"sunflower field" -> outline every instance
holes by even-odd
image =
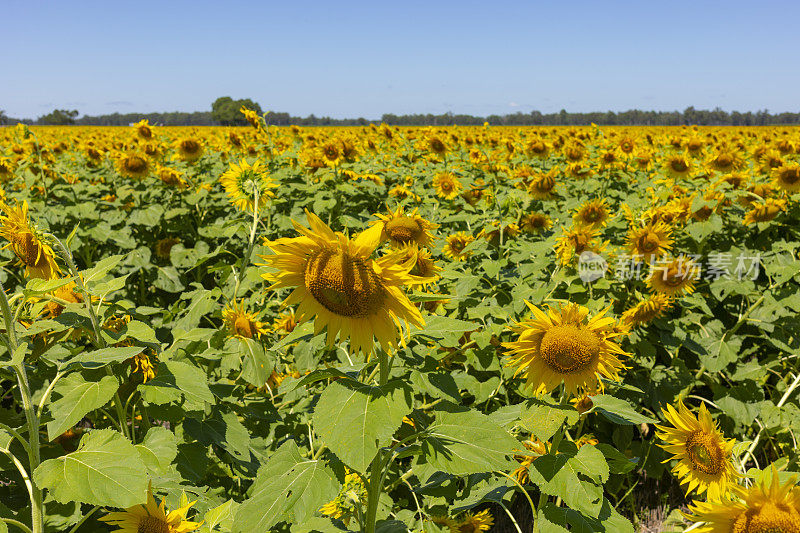
[[[800,511],[800,131],[794,127],[432,127],[278,128],[243,108],[251,128],[164,128],[141,122],[129,128],[12,126],[0,129],[0,282],[0,530],[33,533],[340,532],[628,532],[799,533]]]

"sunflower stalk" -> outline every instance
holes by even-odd
[[[13,363],[13,368],[17,378],[28,428],[28,441],[25,447],[28,457],[28,471],[32,474],[38,466],[40,462],[39,421],[32,399],[24,358]],[[37,487],[33,479],[27,478],[25,482],[29,489],[29,495],[31,503],[31,515],[32,533],[43,533],[43,499],[42,490]],[[17,352],[18,348],[15,325],[5,289],[0,286],[0,304],[11,350],[12,356]],[[25,469],[20,469],[21,473]]]
[[[100,349],[108,347],[102,335],[97,316],[92,305],[91,296],[78,270],[70,250],[55,236],[49,233],[49,237],[53,239],[67,264],[69,270],[75,281],[76,285],[83,297],[85,305],[89,315],[92,326],[95,345]],[[121,432],[126,438],[130,437],[128,429],[127,419],[121,398],[117,389],[114,394],[114,404]],[[110,367],[106,366],[106,370],[108,375],[116,378],[119,383],[119,378],[115,376]]]

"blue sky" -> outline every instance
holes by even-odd
[[[208,110],[216,96],[251,97],[266,109],[300,115],[379,118],[382,113],[437,113],[502,114],[537,109],[544,112],[643,109],[670,110],[688,107],[782,111],[800,111],[800,31],[800,3],[794,0],[659,2],[643,0],[629,2],[599,1],[544,2],[468,1],[298,1],[264,2],[219,1],[49,2],[2,0],[3,54],[0,106],[9,116],[34,118],[56,108],[76,108],[83,114]]]

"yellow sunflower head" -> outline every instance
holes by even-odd
[[[192,138],[182,138],[176,144],[176,148],[179,159],[188,162],[193,162],[199,159],[203,155],[204,147],[200,140]]]
[[[663,294],[655,294],[649,298],[638,302],[633,306],[625,311],[621,318],[622,322],[627,326],[632,327],[648,323],[661,315],[670,308],[671,304],[669,297]]]
[[[3,213],[0,217],[0,235],[10,242],[5,247],[10,248],[25,267],[27,275],[32,278],[49,279],[54,279],[59,276],[60,270],[55,261],[55,253],[43,234],[28,220],[28,206],[26,201],[22,203],[11,206],[5,203],[0,203],[0,209]]]
[[[452,260],[459,261],[464,260],[471,255],[472,252],[466,249],[468,245],[472,243],[475,239],[475,237],[462,231],[446,237],[446,243],[443,249],[444,255]]]
[[[167,237],[160,240],[156,242],[154,249],[156,256],[162,259],[169,259],[172,247],[180,242],[180,239],[173,237]]]
[[[731,459],[731,453],[736,441],[725,439],[704,404],[701,405],[697,416],[693,415],[683,403],[679,402],[676,408],[668,405],[661,413],[671,426],[659,425],[657,436],[665,442],[661,447],[673,456],[664,462],[676,459],[677,463],[671,471],[686,485],[687,494],[696,489],[699,496],[706,493],[710,500],[719,500],[727,494],[734,484],[738,475]]]
[[[592,227],[601,226],[606,223],[610,215],[608,209],[607,203],[605,199],[596,199],[582,204],[573,217],[573,221],[576,225],[580,225]]]
[[[437,266],[432,258],[431,254],[426,248],[422,248],[415,243],[410,243],[401,247],[398,254],[400,262],[404,264],[409,263],[414,265],[410,271],[412,275],[418,277],[408,284],[411,286],[425,286],[436,281],[439,277],[439,273],[442,269]]]
[[[438,197],[448,200],[452,200],[458,196],[463,187],[462,185],[455,175],[449,172],[443,172],[434,176],[433,181],[433,185],[436,191]]]
[[[295,238],[284,238],[265,243],[274,254],[261,257],[267,265],[278,271],[265,274],[264,278],[272,282],[271,289],[294,287],[284,304],[299,304],[296,312],[302,321],[313,320],[317,334],[327,327],[327,342],[331,346],[338,333],[340,340],[350,339],[349,348],[352,353],[361,352],[368,357],[372,350],[374,337],[386,351],[397,345],[398,333],[396,326],[402,328],[402,322],[420,327],[424,324],[421,314],[404,293],[403,287],[413,283],[415,278],[409,273],[414,264],[401,262],[398,253],[387,254],[377,260],[370,257],[381,241],[382,225],[375,224],[352,239],[339,232],[335,233],[315,215],[307,211],[308,228],[294,221],[295,228],[303,235]]]
[[[429,246],[433,239],[433,237],[430,231],[438,226],[417,214],[417,209],[407,214],[404,211],[403,206],[400,206],[394,211],[389,210],[388,215],[376,214],[380,221],[376,223],[383,225],[382,240],[388,240],[393,247],[400,247],[409,244],[414,243],[420,246]]]
[[[562,265],[568,265],[575,258],[584,252],[593,252],[598,253],[602,252],[605,247],[606,243],[598,243],[596,239],[599,232],[599,228],[584,226],[574,225],[568,230],[565,229],[563,234],[557,239],[555,250],[558,257]]]
[[[243,302],[234,300],[226,306],[222,313],[225,328],[229,337],[244,338],[257,338],[266,333],[266,329],[262,323],[257,320],[256,314],[247,312]]]
[[[133,125],[138,136],[143,139],[148,140],[152,138],[154,133],[147,119],[144,119]]]
[[[688,177],[692,173],[693,168],[691,160],[681,153],[669,155],[663,162],[664,169],[669,177],[675,179]]]
[[[529,213],[522,216],[519,222],[519,228],[527,233],[540,233],[549,229],[552,227],[553,223],[549,216],[541,213],[537,213]]]
[[[773,170],[774,180],[774,184],[779,188],[787,192],[792,193],[800,191],[800,164],[796,163],[784,164],[778,167]]]
[[[526,386],[533,388],[536,393],[549,392],[563,383],[567,392],[574,396],[583,391],[595,392],[602,389],[601,377],[616,380],[624,367],[618,356],[626,355],[615,340],[620,334],[615,328],[616,320],[605,315],[607,309],[593,317],[589,317],[589,309],[572,302],[557,308],[550,306],[544,311],[526,301],[533,315],[531,319],[520,322],[510,329],[519,335],[516,341],[503,343],[510,356],[505,364],[516,369],[515,375],[522,374],[526,379]]]
[[[654,258],[662,255],[672,248],[672,228],[664,222],[658,221],[652,222],[644,226],[633,226],[629,229],[627,237],[628,248],[634,257],[643,259],[645,262],[649,262]]]
[[[141,179],[146,177],[150,174],[151,168],[150,159],[144,154],[131,152],[122,154],[116,159],[116,165],[120,174],[127,177],[135,179]]]
[[[336,498],[321,507],[320,512],[325,515],[334,518],[342,519],[345,524],[348,524],[351,518],[361,514],[363,505],[366,503],[368,494],[364,483],[360,475],[346,470],[344,482]]]
[[[695,530],[699,533],[800,533],[800,489],[795,485],[796,479],[791,477],[786,483],[781,484],[776,470],[773,465],[771,475],[765,475],[761,481],[746,489],[739,486],[734,487],[735,498],[713,499],[690,506],[687,518],[696,522],[705,522]]]
[[[527,191],[530,195],[537,199],[544,200],[553,198],[556,186],[557,185],[556,176],[557,169],[553,169],[546,173],[539,174],[530,180]]]
[[[279,316],[273,321],[272,328],[276,331],[287,334],[292,332],[298,324],[298,318],[295,314],[293,309],[288,309],[290,310],[280,313]]]
[[[652,264],[650,274],[646,281],[652,291],[663,294],[667,296],[679,296],[684,293],[691,294],[694,290],[695,281],[700,278],[700,266],[690,259],[684,256],[680,256],[669,260]]]
[[[202,524],[187,520],[187,513],[195,502],[188,502],[184,492],[181,496],[180,503],[181,507],[167,514],[164,500],[157,504],[151,488],[148,488],[147,501],[145,505],[135,505],[121,512],[111,512],[99,519],[107,524],[120,528],[113,531],[124,533],[189,533],[200,528]]]
[[[251,165],[246,160],[242,160],[239,164],[231,163],[229,168],[219,179],[227,194],[231,203],[241,210],[252,212],[255,205],[254,199],[257,191],[259,206],[263,206],[267,199],[275,196],[272,190],[278,186],[267,174],[267,169],[258,161]]]
[[[448,524],[451,533],[476,533],[489,530],[495,522],[488,509],[477,513],[467,512],[462,515],[459,520],[451,520]]]

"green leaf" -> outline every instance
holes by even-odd
[[[578,411],[570,405],[560,405],[551,398],[544,396],[528,400],[521,411],[520,422],[524,427],[542,441],[547,441],[552,437],[565,421],[571,426],[576,423],[579,417]]]
[[[480,324],[478,323],[461,320],[449,317],[435,315],[426,318],[426,322],[424,328],[419,330],[412,330],[411,334],[436,339],[452,338],[459,339],[464,332],[473,331],[479,328]]]
[[[48,405],[54,420],[47,424],[48,439],[51,441],[79,422],[87,413],[103,406],[112,398],[119,386],[116,378],[112,376],[104,376],[97,382],[88,382],[78,373],[73,373],[60,380],[56,385],[53,392],[62,397]]]
[[[581,447],[575,457],[570,458],[570,462],[575,466],[576,470],[597,482],[601,483],[605,483],[608,479],[610,471],[608,465],[602,452],[589,443]]]
[[[125,255],[113,255],[100,260],[94,267],[81,272],[81,276],[85,284],[95,281],[98,281],[121,262]]]
[[[216,526],[220,524],[220,531],[228,531],[231,529],[236,512],[238,509],[240,504],[233,500],[229,500],[224,503],[206,512],[203,519],[208,531],[213,531]]]
[[[319,400],[312,418],[315,431],[323,438],[327,446],[346,464],[357,471],[365,472],[380,447],[388,444],[391,436],[401,424],[403,419],[412,409],[411,400],[406,389],[391,383],[383,387],[372,387],[358,383],[348,383],[335,382],[326,388]]]
[[[337,495],[340,485],[332,471],[322,461],[305,459],[301,454],[294,441],[289,440],[282,445],[259,470],[249,498],[243,502],[236,513],[232,533],[247,533],[267,531],[279,522],[284,521],[301,524],[316,513],[319,508]]]
[[[654,424],[658,421],[637,413],[627,401],[608,395],[596,395],[590,397],[593,403],[593,408],[588,412],[593,412],[598,411],[611,421],[618,424],[629,425],[636,425],[644,423],[649,424]]]
[[[549,454],[537,458],[532,464],[529,470],[530,479],[546,494],[562,498],[568,506],[591,516],[598,512],[602,504],[603,488],[591,482],[581,479],[578,475],[586,465],[562,454],[555,455]]]
[[[240,353],[244,360],[242,374],[242,378],[249,383],[257,388],[263,387],[271,375],[274,368],[274,363],[259,341],[249,338],[239,339],[240,343]]]
[[[70,277],[45,280],[36,278],[29,280],[23,292],[26,298],[30,298],[35,296],[39,296],[45,294],[50,293],[61,287],[65,286],[72,282],[72,278]]]
[[[76,451],[61,457],[44,461],[34,471],[34,480],[39,487],[48,489],[51,496],[56,500],[63,503],[74,501],[95,505],[123,508],[145,503],[147,497],[148,479],[146,469],[133,445],[118,432],[110,429],[92,430],[85,435]]]
[[[165,475],[170,465],[177,455],[178,451],[176,437],[171,431],[163,427],[152,427],[148,431],[143,442],[135,446],[143,463],[150,472],[157,475]]]
[[[189,407],[203,407],[204,402],[214,403],[214,397],[207,384],[208,380],[206,374],[202,369],[181,361],[166,361],[165,366],[174,378],[174,386],[181,391],[185,398]]]
[[[88,352],[83,352],[69,361],[71,363],[77,363],[86,368],[100,368],[109,364],[125,361],[137,355],[146,349],[142,346],[133,346],[129,347],[110,347]]]
[[[523,449],[522,445],[512,436],[489,417],[477,411],[452,408],[435,410],[436,419],[427,429],[422,444],[423,453],[428,463],[444,472],[455,475],[463,475],[501,470],[512,470],[519,465],[507,458]]]

